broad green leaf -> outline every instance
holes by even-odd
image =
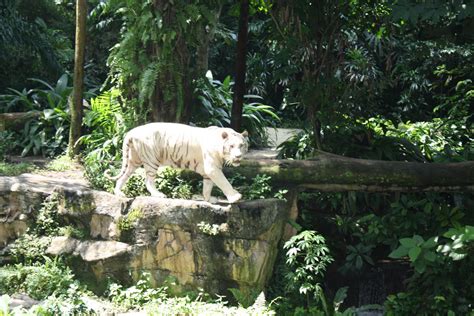
[[[407,248],[411,248],[417,245],[414,239],[410,238],[403,238],[399,240],[401,245]]]
[[[411,248],[408,253],[409,256],[412,262],[413,262],[417,259],[421,252],[421,248],[417,246],[412,248]]]
[[[370,256],[366,255],[364,255],[364,257],[365,261],[369,263],[370,265],[374,265],[374,262]]]
[[[421,274],[426,270],[426,266],[424,262],[422,261],[418,261],[413,264],[416,271]]]
[[[408,249],[403,246],[400,246],[389,254],[390,259],[391,258],[398,259],[408,255]]]
[[[67,74],[63,74],[58,80],[56,86],[56,91],[60,92],[65,90],[67,87],[68,80],[68,76]]]
[[[436,259],[436,255],[435,253],[431,251],[427,251],[424,255],[424,257],[427,261],[434,262]]]
[[[338,289],[334,297],[334,301],[333,299],[335,305],[341,304],[345,299],[347,296],[348,287],[343,287]]]
[[[414,242],[415,240],[416,245],[419,245],[424,242],[424,240],[421,236],[417,235],[414,235],[413,238]]]
[[[422,247],[426,249],[429,249],[435,247],[437,245],[438,237],[431,237],[431,238],[427,240],[427,241],[423,243]]]

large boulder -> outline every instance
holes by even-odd
[[[0,249],[23,233],[28,225],[32,221],[45,198],[54,196],[58,212],[65,222],[88,232],[88,236],[82,240],[61,236],[54,237],[47,251],[51,255],[66,255],[72,258],[77,275],[103,286],[109,277],[130,285],[147,274],[156,287],[172,277],[178,291],[202,289],[210,293],[228,294],[228,288],[238,288],[242,291],[252,291],[262,289],[270,277],[288,213],[287,203],[276,199],[245,201],[233,204],[212,204],[202,201],[140,197],[133,199],[121,198],[105,192],[91,190],[81,184],[52,182],[48,185],[43,181],[41,185],[36,185],[39,179],[32,177],[0,177],[0,202],[4,206],[0,225],[7,223],[8,229],[0,229]]]

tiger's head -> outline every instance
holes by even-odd
[[[223,157],[225,165],[239,166],[241,162],[242,157],[248,150],[248,134],[246,130],[242,133],[238,133],[230,129],[227,129],[222,132],[222,139],[224,140],[223,149]]]

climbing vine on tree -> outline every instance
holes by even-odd
[[[121,40],[112,50],[109,59],[112,75],[112,79],[122,90],[127,100],[136,110],[143,117],[150,113],[152,121],[169,121],[184,122],[188,121],[191,113],[194,97],[193,93],[194,79],[204,76],[207,69],[208,46],[219,16],[221,4],[219,0],[197,1],[189,2],[181,0],[177,1],[155,0],[140,1],[136,0],[113,0],[107,9],[121,11],[123,24]]]

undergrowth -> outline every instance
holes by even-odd
[[[27,173],[35,171],[38,168],[34,165],[29,163],[13,163],[1,162],[0,160],[0,176],[17,176],[24,173]]]

